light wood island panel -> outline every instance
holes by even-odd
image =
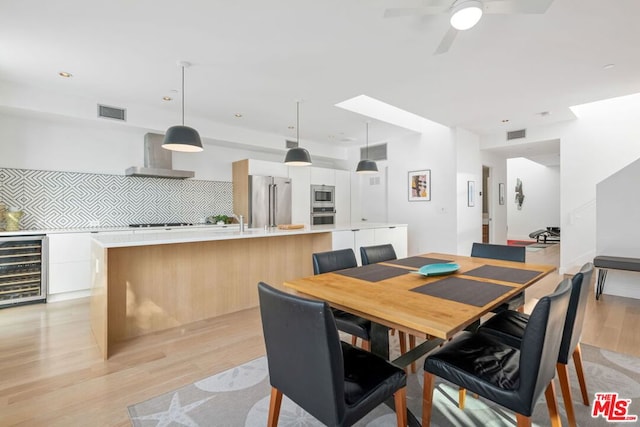
[[[284,281],[313,274],[311,253],[331,250],[331,232],[268,237],[122,247],[103,248],[94,242],[94,258],[96,263],[92,301],[92,329],[105,358],[109,357],[114,344],[143,335],[258,306],[257,282],[262,281],[280,287]]]

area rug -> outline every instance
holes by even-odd
[[[265,426],[268,414],[270,389],[266,358],[262,357],[184,387],[129,407],[129,415],[133,426],[241,426],[252,427]],[[582,344],[585,373],[591,400],[596,392],[609,393],[618,393],[618,399],[631,399],[628,409],[628,414],[640,415],[640,359]],[[464,411],[457,408],[458,388],[440,379],[435,386],[432,425],[441,427],[450,426],[515,426],[515,414],[482,398],[476,399],[468,395]],[[591,408],[581,403],[577,379],[571,362],[570,366],[572,390],[578,426],[594,426],[633,425],[634,423],[609,423],[602,416],[591,418]],[[278,426],[323,426],[319,422],[284,396]],[[423,373],[419,368],[418,373],[409,375],[408,382],[407,405],[414,415],[420,420]],[[396,426],[395,414],[387,406],[381,405],[355,425],[371,427]],[[545,400],[543,395],[537,404],[532,418],[535,426],[548,426],[550,422]],[[558,383],[556,381],[556,392],[558,396],[563,425],[568,425]]]
[[[512,246],[525,246],[532,245],[538,243],[535,241],[531,241],[513,240],[507,240],[507,245]]]

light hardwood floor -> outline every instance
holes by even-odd
[[[0,426],[129,426],[127,406],[143,401],[263,355],[264,350],[258,309],[252,309],[215,319],[197,322],[186,326],[137,338],[124,348],[116,347],[114,355],[107,361],[103,361],[89,329],[89,303],[87,298],[72,301],[16,307],[0,310]],[[590,297],[582,342],[625,353],[640,356],[640,302],[606,295],[599,301]],[[555,272],[527,291],[528,310],[535,304],[535,299],[553,290],[561,278]],[[528,262],[558,264],[559,245],[536,252],[527,252]]]

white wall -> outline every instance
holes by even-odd
[[[576,120],[547,126],[527,129],[527,137],[520,142],[525,143],[555,139],[561,139],[560,204],[560,214],[562,237],[560,271],[562,273],[593,259],[596,252],[596,242],[595,238],[596,222],[595,202],[596,184],[640,157],[640,128],[637,124],[637,120],[640,115],[640,94],[636,94],[575,107]],[[481,149],[505,145],[503,133],[481,138]]]
[[[640,199],[637,195],[637,184],[640,180],[640,159],[596,185],[596,210],[597,214],[596,251],[598,255],[618,256],[636,258],[640,258],[640,227],[638,227],[638,218],[640,218]],[[603,293],[627,297],[640,298],[640,287],[636,286],[640,278],[640,273],[609,270]]]
[[[434,123],[425,127],[423,134],[410,135],[398,140],[388,141],[388,161],[379,163],[379,167],[387,166],[388,221],[408,224],[408,255],[429,252],[444,252],[455,253],[457,249],[456,200],[456,170],[455,143],[452,132],[449,128]],[[431,169],[431,201],[412,202],[408,201],[408,171]],[[349,153],[352,160],[351,170],[355,170],[358,158],[358,146]]]
[[[26,112],[21,110],[1,109],[0,117],[0,167],[58,171],[98,173],[124,175],[125,169],[131,166],[142,166],[144,161],[144,134],[149,130],[107,120],[95,120],[72,118],[47,114]],[[248,144],[236,144],[237,148],[228,146],[229,144],[212,140],[203,139],[204,151],[199,153],[173,153],[173,169],[195,171],[195,179],[210,180],[231,181],[231,165],[233,161],[248,158],[281,162],[285,151],[250,149]]]
[[[548,167],[524,158],[507,159],[507,181],[505,195],[505,202],[507,209],[508,240],[532,240],[529,236],[531,232],[551,226],[560,227],[560,167]],[[515,190],[517,178],[521,179],[524,198],[522,206],[519,210],[515,200]]]
[[[479,148],[479,139],[476,135],[458,127],[455,131],[457,174],[456,184],[457,204],[457,243],[456,254],[470,255],[473,242],[482,242],[482,199],[480,195],[482,188],[482,166]],[[475,185],[474,206],[468,206],[468,181],[473,181]]]

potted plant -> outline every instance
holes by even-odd
[[[212,217],[209,218],[211,218],[211,222],[218,225],[230,224],[232,219],[228,216],[223,214],[219,214]]]

